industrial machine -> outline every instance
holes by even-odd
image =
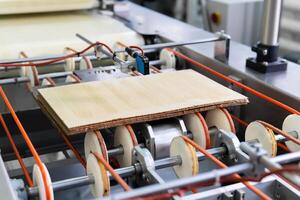
[[[261,41],[255,49],[257,56],[253,53],[250,47],[231,41],[229,35],[223,32],[210,33],[129,2],[120,2],[87,0],[61,1],[51,4],[47,1],[10,1],[0,0],[0,44],[0,93],[1,97],[0,110],[0,146],[1,150],[0,165],[0,199],[185,199],[300,199],[300,176],[300,110],[300,86],[299,81],[300,67],[296,64],[282,60],[276,54],[280,11],[280,0],[265,0],[265,18],[263,22],[269,30],[265,30]],[[154,76],[185,69],[192,69],[229,88],[248,97],[250,103],[242,106],[212,108],[202,112],[184,113],[180,116],[123,125],[85,132],[72,136],[64,134],[50,118],[38,100],[39,89],[79,84],[86,82]],[[284,63],[284,71],[272,70],[263,70]],[[247,58],[252,67],[246,66]]]

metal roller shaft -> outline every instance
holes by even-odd
[[[79,177],[53,182],[52,185],[53,191],[59,191],[81,186],[86,185],[93,184],[94,182],[94,177],[90,175]],[[155,168],[156,170],[174,166],[179,165],[181,162],[181,158],[177,157],[169,157],[171,158],[166,158],[158,160],[155,161]],[[136,174],[137,172],[136,170],[141,167],[129,166],[131,167],[119,168],[121,169],[116,169],[116,171],[121,177],[125,178]],[[218,147],[220,148],[209,149],[208,152],[213,155],[222,155],[226,152],[226,148],[222,147]],[[37,196],[38,194],[38,188],[36,187],[30,187],[32,188],[28,188],[28,195],[32,197],[33,196]],[[114,154],[119,153],[124,149],[118,148],[112,151],[108,151],[109,153],[110,154]],[[202,153],[198,152],[197,151],[197,156],[199,161],[205,159],[205,157]],[[113,178],[109,173],[109,177],[112,181]],[[138,162],[137,165],[139,165]]]

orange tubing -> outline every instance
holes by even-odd
[[[227,168],[227,167],[224,163],[219,160],[214,156],[210,154],[204,149],[198,145],[190,139],[189,138],[185,136],[181,136],[184,140],[198,150],[211,160],[217,165],[221,168]],[[256,194],[257,194],[257,196],[264,200],[271,200],[271,198],[269,197],[261,191],[254,186],[249,183],[250,182],[244,181],[242,180],[241,182],[248,188]],[[235,178],[240,179],[242,178],[237,174],[236,174],[231,175]]]
[[[211,148],[211,144],[209,132],[208,127],[205,121],[205,120],[202,115],[198,112],[196,113],[195,113],[198,118],[199,118],[200,122],[202,125],[204,129],[206,140],[206,149],[207,149]]]
[[[75,147],[74,147],[69,139],[65,134],[60,131],[59,132],[62,137],[64,141],[67,145],[69,149],[71,149],[75,156],[78,160],[83,166],[85,169],[86,167],[86,162],[82,157]],[[54,87],[56,85],[54,81],[53,84]],[[71,75],[73,75],[72,73]]]
[[[27,145],[32,155],[42,174],[43,183],[45,187],[46,199],[49,200],[51,199],[50,186],[48,182],[47,183],[47,178],[45,169],[43,166],[43,164],[36,150],[27,134],[20,121],[14,110],[1,86],[0,87],[0,94],[3,99],[3,100],[11,114],[17,126]]]
[[[277,143],[277,146],[283,150],[287,152],[291,152],[290,151],[285,145],[281,143]]]
[[[103,43],[99,42],[95,42],[84,49],[76,53],[77,52],[70,54],[54,59],[50,59],[45,61],[40,62],[24,63],[23,64],[21,63],[3,64],[0,63],[0,67],[30,67],[33,65],[37,67],[42,66],[49,65],[57,62],[62,61],[68,58],[77,57],[81,56],[82,54],[86,52],[90,49],[95,47],[101,45],[108,49],[111,53],[113,53],[112,49],[107,45]]]
[[[131,125],[126,125],[126,127],[130,134],[132,141],[135,147],[136,146],[138,145],[138,141],[137,140],[134,132]]]
[[[236,133],[236,131],[235,126],[230,114],[227,109],[223,108],[220,108],[221,110],[225,115],[230,125],[231,132]]]
[[[193,59],[188,57],[181,53],[172,49],[168,49],[169,51],[174,53],[177,56],[189,62],[197,67],[205,70],[218,77],[223,79],[228,82],[233,84],[253,94],[256,96],[261,98],[289,112],[295,114],[300,115],[300,112],[297,110],[266,95],[256,90],[237,81],[232,79],[227,76],[212,69],[205,65],[200,63]]]
[[[63,133],[59,131],[59,132],[62,137],[64,141],[67,145],[69,148],[70,149],[71,149],[75,156],[78,160],[83,166],[85,169],[86,167],[86,162],[82,157],[75,147],[72,144],[67,136]]]
[[[266,126],[266,127],[271,129],[277,133],[285,137],[289,140],[299,145],[300,145],[300,140],[296,138],[293,137],[286,132],[281,130],[274,126],[266,122],[260,120],[256,121],[262,124],[262,125]]]
[[[23,172],[26,180],[30,188],[31,187],[33,186],[33,182],[31,178],[28,170],[22,159],[14,141],[10,132],[7,126],[5,121],[2,116],[2,114],[0,114],[0,122],[8,138],[14,152],[20,165]]]
[[[242,120],[234,115],[231,114],[232,119],[236,120],[237,122],[245,127],[247,127],[249,124],[246,122]]]
[[[116,173],[116,172],[104,158],[104,157],[96,152],[93,152],[94,156],[96,157],[98,161],[102,163],[103,165],[110,173],[114,178],[121,186],[125,191],[128,191],[132,189],[128,186],[128,185],[118,173]]]

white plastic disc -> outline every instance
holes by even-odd
[[[82,59],[80,60],[79,69],[82,70],[92,69],[93,67],[91,60],[87,57],[86,56],[82,56]]]
[[[283,131],[288,132],[296,131],[298,134],[298,138],[296,139],[300,139],[300,116],[295,114],[293,114],[288,116],[287,116],[283,123],[282,128]],[[291,152],[295,152],[300,151],[300,145],[297,144],[291,141],[286,141],[285,143],[288,148]]]
[[[114,147],[117,147],[121,145],[123,147],[124,153],[125,154],[121,155],[116,156],[117,159],[121,167],[127,167],[132,165],[132,152],[134,147],[134,143],[128,130],[125,126],[120,126],[116,128],[114,136]]]
[[[75,63],[75,59],[76,58],[73,57],[65,59],[65,63],[64,68],[66,72],[69,71],[74,71],[75,69],[76,64]],[[64,54],[66,55],[73,54],[74,52],[68,48],[65,48],[64,50]]]
[[[91,185],[91,191],[95,198],[101,198],[101,197],[109,195],[110,191],[110,183],[109,178],[107,172],[105,168],[97,159],[93,154],[90,154],[87,159],[87,166],[86,164],[87,175],[91,174],[94,177],[95,183]]]
[[[234,133],[236,132],[235,129],[234,123],[229,113],[226,109],[222,108],[218,108],[213,110],[208,111],[205,118],[207,125],[209,128],[214,126],[220,129]]]
[[[252,122],[247,126],[245,134],[245,141],[248,141],[257,139],[264,149],[267,151],[268,155],[273,157],[277,155],[277,143],[275,137],[274,132],[270,129],[261,124],[261,123],[255,121],[253,122]]]
[[[40,200],[46,200],[46,192],[45,188],[41,171],[36,163],[35,165],[34,163],[32,175],[33,177],[33,184],[38,187],[39,197]],[[49,186],[51,200],[55,199],[54,198],[53,190],[52,186],[52,182],[48,171],[44,164],[43,165],[44,171],[46,172],[46,176],[47,182]]]
[[[164,62],[165,64],[164,63],[161,67],[164,69],[175,68],[176,66],[176,58],[173,52],[171,52],[166,49],[162,49],[160,53],[160,61]]]
[[[27,67],[26,73],[29,79],[30,79],[30,83],[31,87],[38,86],[39,84],[38,72],[36,67],[34,66],[30,67]]]
[[[189,177],[198,174],[199,170],[199,163],[196,155],[196,151],[194,147],[187,143],[186,143],[182,137],[175,137],[172,141],[170,147],[170,157],[179,156],[181,157],[182,161],[181,165],[177,165],[173,167],[174,170],[178,178]]]
[[[108,159],[108,154],[105,142],[100,132],[98,131],[90,131],[92,132],[87,132],[85,135],[84,143],[85,155],[86,159],[88,157],[90,153],[96,152],[103,156],[107,161]]]
[[[204,119],[200,113],[198,113],[199,115],[198,117],[197,114],[188,114],[184,116],[183,117],[184,122],[187,129],[192,132],[193,138],[194,141],[203,148],[207,148],[208,146],[207,141],[209,141],[210,140],[209,135],[208,128]]]

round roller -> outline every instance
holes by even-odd
[[[75,59],[76,58],[73,57],[65,59],[65,63],[64,68],[66,72],[69,71],[73,71],[75,70],[76,62],[75,64]],[[64,54],[67,55],[72,54],[75,52],[69,48],[65,48],[64,50]]]
[[[79,69],[82,70],[92,69],[93,67],[91,60],[87,57],[86,56],[82,56],[82,59],[80,60]]]
[[[296,131],[298,135],[297,139],[300,139],[300,116],[296,115],[297,114],[293,114],[288,116],[287,116],[283,123],[282,128],[283,131],[288,132]],[[291,152],[295,152],[300,151],[300,146],[297,144],[291,141],[286,141],[285,143],[288,148]]]
[[[136,140],[136,138],[131,138],[136,136],[134,134],[132,137],[128,129],[124,126],[121,126],[116,128],[114,136],[114,145],[115,147],[122,146],[123,148],[124,153],[121,155],[116,156],[117,159],[121,167],[127,167],[132,165],[132,153],[134,146],[134,140]]]
[[[212,110],[208,111],[205,118],[207,125],[209,128],[214,126],[220,129],[234,133],[236,132],[233,120],[232,120],[231,116],[227,110],[223,108],[219,108]]]
[[[38,86],[40,83],[38,76],[38,72],[36,67],[34,66],[30,66],[32,67],[27,67],[26,72],[27,75],[30,81],[30,83],[31,87]]]
[[[170,155],[171,157],[180,156],[182,160],[182,161],[181,165],[177,165],[173,167],[174,170],[178,178],[194,176],[194,175],[198,174],[199,170],[199,163],[197,157],[195,148],[191,145],[185,142],[183,138],[181,137],[177,137],[172,140],[170,148]]]
[[[171,68],[175,68],[176,66],[176,58],[173,52],[171,52],[166,49],[162,49],[160,52],[160,61],[164,62],[165,64],[164,63],[161,67],[166,69]]]
[[[41,171],[36,163],[33,167],[32,175],[33,177],[33,184],[38,187],[39,197],[40,200],[46,200],[46,192],[45,188]],[[46,179],[49,186],[50,194],[50,199],[53,200],[54,198],[53,190],[52,186],[52,182],[48,171],[44,164],[41,165],[43,166],[45,173],[46,171]]]
[[[275,137],[274,132],[270,129],[261,124],[261,123],[255,121],[253,122],[252,122],[247,126],[245,134],[245,141],[248,141],[257,139],[264,149],[267,151],[268,155],[273,157],[277,155],[277,143]]]
[[[93,154],[90,154],[87,159],[87,163],[86,167],[87,175],[91,175],[93,176],[95,181],[94,184],[91,185],[91,191],[95,198],[101,198],[101,197],[109,195],[110,191],[110,183],[109,178],[107,172],[105,168],[97,159]]]
[[[85,135],[84,141],[85,157],[88,158],[89,154],[95,152],[99,153],[101,155],[107,160],[108,160],[108,154],[105,142],[100,132],[101,131],[90,131],[92,132],[87,132]]]
[[[193,138],[194,141],[199,145],[204,148],[209,148],[210,144],[210,138],[208,128],[206,123],[203,117],[200,113],[197,113],[193,114],[188,114],[184,116],[183,115],[183,119],[187,129],[192,132]]]

